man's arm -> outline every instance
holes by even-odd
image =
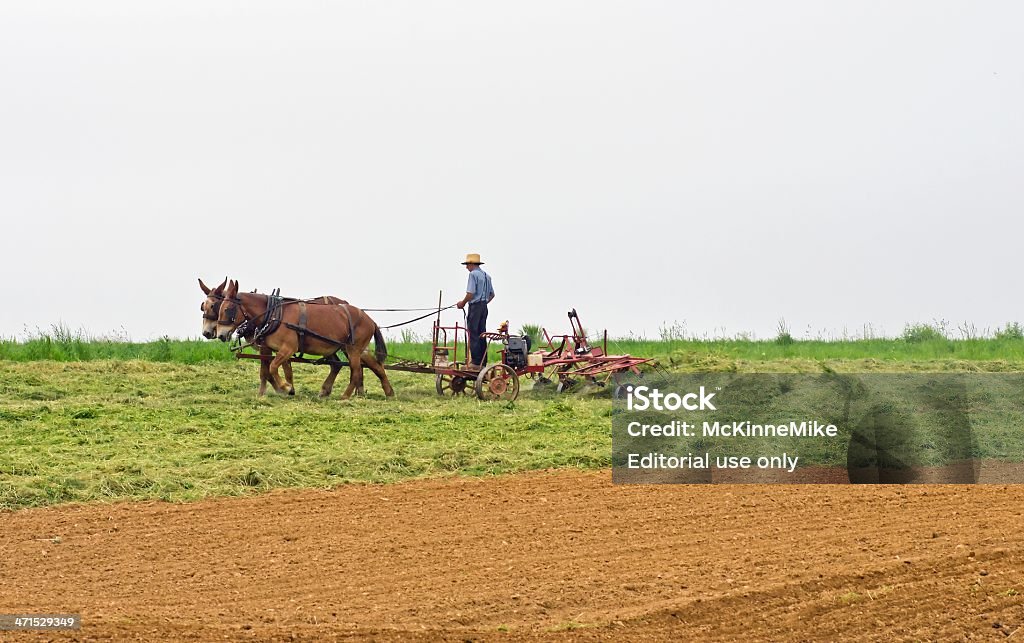
[[[474,298],[477,286],[471,271],[468,277],[465,296],[455,305],[460,309],[462,309]]]

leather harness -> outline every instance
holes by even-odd
[[[286,299],[280,296],[280,289],[276,289],[268,297],[266,312],[253,319],[246,318],[235,330],[252,345],[261,345],[263,340],[275,332],[282,323],[288,328],[296,332],[298,337],[297,352],[301,358],[305,351],[304,344],[307,335],[329,344],[342,348],[354,341],[354,326],[351,313],[347,304],[332,304],[326,296],[310,301],[310,303],[321,303],[325,305],[338,305],[345,314],[349,328],[349,335],[347,341],[341,342],[321,335],[309,329],[307,325],[308,321],[307,300]],[[298,325],[282,321],[284,306],[297,303],[299,310]],[[237,298],[232,298],[231,303],[240,307],[241,301]],[[259,319],[263,320],[262,324],[256,325]]]
[[[298,336],[298,351],[301,356],[304,352],[303,344],[305,336],[308,335],[327,343],[343,347],[350,343],[354,340],[354,327],[351,314],[347,304],[337,304],[341,309],[345,313],[349,328],[349,336],[347,341],[342,342],[329,338],[323,336],[310,330],[307,326],[307,315],[306,302],[302,301],[298,301],[299,311],[299,321],[298,325],[288,323],[284,322],[285,326],[295,331]]]

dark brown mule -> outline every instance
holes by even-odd
[[[329,396],[342,365],[336,354],[343,352],[347,356],[351,374],[349,383],[341,399],[347,399],[354,393],[363,394],[363,363],[372,370],[380,380],[386,396],[391,398],[394,394],[383,365],[387,355],[384,339],[377,324],[362,310],[349,304],[328,304],[286,300],[282,306],[279,325],[260,340],[261,344],[277,353],[269,366],[270,382],[279,393],[291,393],[294,388],[283,386],[276,370],[297,352],[326,357],[332,371],[322,384],[321,397]],[[224,293],[224,303],[220,308],[217,327],[217,337],[226,342],[238,326],[247,320],[257,324],[267,321],[269,299],[267,295],[255,293],[239,293],[237,281],[230,281]],[[375,343],[375,355],[363,354],[372,339]]]

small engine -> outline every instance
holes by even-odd
[[[509,336],[506,342],[504,363],[514,369],[521,369],[527,367],[527,356],[530,350],[531,342],[529,336]]]

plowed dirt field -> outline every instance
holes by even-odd
[[[5,633],[7,638],[73,640],[355,640],[368,639],[463,640],[851,640],[1024,639],[1017,631],[1024,622],[1024,487],[996,485],[956,486],[742,485],[672,486],[613,486],[610,472],[549,471],[484,479],[448,478],[383,485],[351,485],[328,491],[279,491],[257,496],[174,504],[160,502],[68,505],[8,513],[0,521],[0,612],[80,612],[84,627],[75,632]]]

